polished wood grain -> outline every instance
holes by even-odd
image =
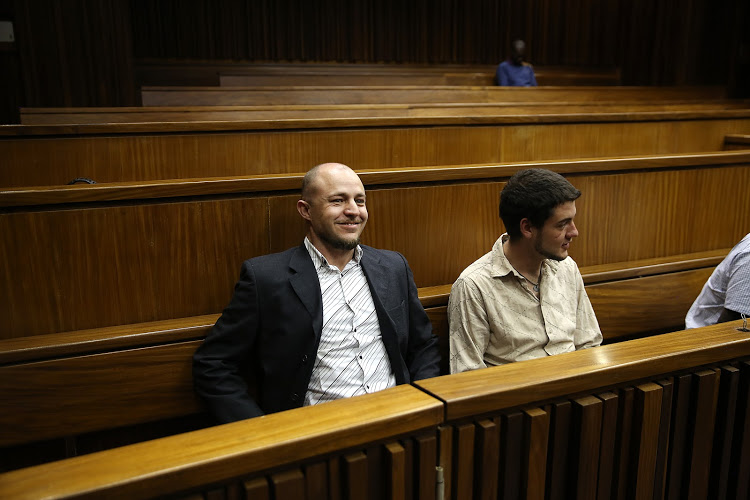
[[[306,496],[309,498],[328,498],[328,473],[325,460],[304,466],[305,488]],[[252,496],[248,496],[248,498],[253,498]]]
[[[542,409],[532,407],[524,410],[524,415],[526,431],[526,441],[524,445],[525,455],[523,459],[523,472],[522,476],[524,495],[527,499],[543,500],[546,469],[546,460],[548,444],[550,417],[548,413]]]
[[[647,383],[636,386],[635,395],[634,428],[633,437],[633,448],[631,458],[633,462],[631,469],[632,479],[630,490],[632,498],[652,498],[656,495],[654,489],[656,465],[658,450],[658,440],[661,417],[662,400],[663,392],[661,386],[655,383]]]
[[[304,172],[313,165],[334,159],[358,169],[376,169],[435,165],[458,165],[642,155],[690,153],[721,150],[725,135],[747,131],[750,116],[735,116],[744,111],[715,111],[705,110],[690,118],[679,112],[620,114],[594,114],[559,117],[554,115],[493,117],[489,116],[298,120],[274,120],[251,122],[217,122],[56,126],[11,126],[0,129],[0,153],[5,160],[0,175],[0,187],[63,185],[78,177],[88,177],[100,183],[233,176]]]
[[[694,407],[691,412],[693,417],[692,438],[688,441],[692,445],[689,472],[689,480],[686,498],[697,499],[706,498],[708,494],[710,463],[715,423],[715,411],[719,390],[719,373],[714,370],[703,370],[694,374],[695,394]]]
[[[531,101],[560,102],[604,101],[616,99],[632,100],[709,99],[725,98],[725,90],[719,87],[601,87],[593,86],[553,87],[501,87],[431,86],[427,88],[418,85],[410,87],[365,85],[339,86],[301,86],[289,85],[230,87],[145,86],[140,89],[143,106],[265,105],[270,104],[357,104],[435,102],[490,102]]]
[[[454,443],[455,449],[454,467],[453,496],[456,500],[469,500],[473,498],[474,492],[474,469],[475,465],[474,450],[474,443],[476,430],[474,424],[468,423],[456,426]]]
[[[596,498],[597,481],[600,457],[599,455],[601,442],[603,407],[602,401],[591,394],[573,400],[573,409],[576,421],[575,428],[577,441],[574,446],[577,453],[577,460],[569,472],[574,477],[574,497],[581,499],[592,499]]]
[[[548,500],[563,500],[569,496],[568,481],[574,481],[575,477],[570,477],[575,473],[575,469],[569,457],[570,453],[571,423],[572,407],[571,400],[565,400],[555,401],[545,407],[546,411],[551,414],[546,481],[545,488]]]
[[[615,452],[615,446],[617,433],[618,397],[615,392],[610,391],[597,395],[603,404],[601,438],[600,437],[599,465],[597,473],[598,479],[596,499],[600,500],[606,500],[611,498],[612,487],[614,478]]]
[[[342,465],[345,484],[345,498],[367,498],[368,486],[368,475],[367,456],[362,452],[356,452],[343,457]]]
[[[438,463],[438,440],[435,433],[433,432],[424,436],[418,436],[415,440],[415,448],[417,467],[413,472],[413,484],[417,488],[415,497],[424,500],[430,500],[435,497],[436,487],[436,467]],[[406,496],[408,497],[411,490],[408,487]]]
[[[388,498],[396,500],[403,500],[406,498],[405,479],[405,452],[403,446],[396,442],[385,444],[386,452],[386,466],[391,472],[388,477],[390,480],[386,489]]]
[[[291,455],[299,460],[404,434],[436,426],[443,417],[440,403],[410,386],[400,386],[382,392],[350,400],[342,400],[318,406],[307,407],[182,435],[71,459],[61,468],[56,464],[47,464],[38,467],[0,475],[0,491],[4,497],[26,498],[53,493],[62,496],[73,494],[113,498],[141,498],[157,496],[177,489],[184,490],[210,482],[225,481],[248,471],[268,469],[285,463]],[[45,475],[44,485],[37,480],[39,472]],[[87,474],[76,474],[77,466],[85,469]],[[172,445],[181,450],[177,454],[171,450]],[[120,463],[117,468],[107,464]]]
[[[570,392],[591,390],[605,386],[627,377],[634,379],[677,370],[692,366],[750,355],[750,337],[736,334],[740,321],[706,327],[701,336],[687,335],[682,331],[558,355],[553,369],[551,364],[545,365],[543,359],[532,360],[420,381],[415,384],[446,402],[446,417],[450,420],[522,404],[526,396],[526,387],[533,383],[535,387],[535,398],[542,399],[558,397]],[[648,350],[643,349],[648,344]]]
[[[185,415],[201,412],[202,407],[192,389],[191,357],[201,340],[109,353],[95,354],[64,359],[0,367],[0,423],[0,446],[7,446],[32,440],[40,440]]]
[[[475,455],[476,459],[474,484],[476,490],[474,497],[479,499],[486,500],[496,499],[498,488],[499,446],[499,427],[497,423],[492,420],[484,419],[476,423],[476,451]]]
[[[736,412],[740,372],[739,368],[729,365],[721,366],[719,392],[717,406],[714,443],[712,451],[711,472],[708,491],[713,493],[718,498],[727,498],[728,488],[731,463],[731,450],[736,419]]]
[[[295,500],[305,497],[304,476],[299,469],[294,469],[278,473],[271,476],[271,480],[272,490],[274,494],[274,498],[278,500]]]
[[[501,416],[501,454],[500,459],[499,488],[502,498],[512,499],[521,498],[523,485],[522,477],[525,473],[525,468],[522,463],[524,439],[524,414],[519,411],[514,411]]]
[[[625,499],[632,480],[630,469],[634,421],[633,422],[635,391],[632,386],[620,387],[618,393],[618,408],[616,454],[615,461],[615,477],[616,481],[611,485],[612,489],[612,498],[621,500]]]

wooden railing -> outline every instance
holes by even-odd
[[[7,498],[147,498],[166,496],[185,499],[200,493],[215,498],[272,495],[276,498],[434,498],[438,487],[447,499],[480,498],[569,498],[573,496],[608,498],[706,498],[709,490],[731,498],[746,498],[748,491],[750,372],[750,333],[739,331],[740,321],[689,331],[682,331],[487,369],[430,379],[365,396],[275,414],[0,474],[0,496]]]

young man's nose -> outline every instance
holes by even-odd
[[[573,238],[578,236],[579,234],[577,227],[574,222],[571,222],[567,235],[568,238]]]

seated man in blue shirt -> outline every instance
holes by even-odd
[[[496,83],[500,86],[537,86],[533,68],[532,65],[524,61],[525,47],[525,43],[521,40],[516,40],[512,43],[510,58],[499,65],[496,72]]]

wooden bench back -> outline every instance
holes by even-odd
[[[0,215],[0,233],[10,236],[0,241],[0,256],[5,273],[0,274],[0,286],[7,300],[0,302],[0,315],[5,319],[4,338],[44,334],[217,313],[228,303],[242,260],[299,245],[306,229],[295,208],[302,174],[289,176],[210,179],[192,182],[80,186],[0,192],[0,204],[6,207]],[[731,248],[749,226],[750,208],[746,197],[726,197],[726,193],[748,183],[747,152],[724,152],[712,154],[533,164],[564,173],[584,194],[577,202],[580,236],[572,243],[571,254],[581,267]],[[488,251],[504,229],[497,214],[498,195],[506,178],[525,165],[442,167],[386,171],[361,171],[371,216],[362,242],[377,247],[400,251],[409,260],[418,287],[451,285],[466,266]],[[686,234],[684,220],[703,230]]]

